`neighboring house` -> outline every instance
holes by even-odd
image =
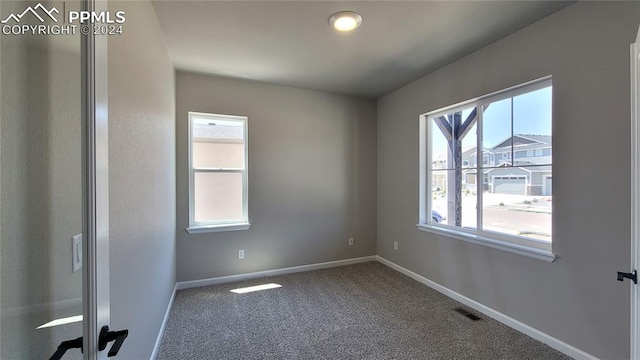
[[[516,134],[491,148],[484,149],[482,157],[482,165],[485,169],[483,173],[483,190],[494,193],[528,195],[534,196],[539,195],[547,196],[552,194],[552,152],[551,135],[532,135]],[[463,170],[463,187],[470,190],[476,190],[476,180],[477,152],[474,147],[463,152],[462,156],[463,168],[468,166],[469,170]]]

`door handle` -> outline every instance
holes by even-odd
[[[633,281],[635,285],[636,283],[637,285],[637,272],[636,270],[632,270],[634,271],[630,273],[617,272],[617,279],[618,281],[622,281],[626,278],[627,278]]]
[[[124,341],[128,335],[128,330],[114,331],[110,331],[108,326],[104,325],[102,328],[99,335],[98,344],[98,349],[101,351],[105,349],[108,343],[115,340],[114,344],[112,346],[107,355],[108,357],[112,357],[117,355]]]
[[[60,360],[66,352],[69,349],[76,348],[80,348],[82,353],[83,349],[83,337],[81,337],[71,340],[63,341],[58,347],[55,353],[51,356],[50,360]]]

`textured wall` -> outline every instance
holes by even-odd
[[[194,280],[371,255],[375,255],[376,201],[376,127],[375,101],[300,89],[179,72],[176,79],[177,188],[177,281]],[[251,229],[243,231],[197,234],[189,234],[184,231],[188,225],[188,159],[187,135],[189,111],[248,116],[249,145],[249,214]],[[246,259],[238,260],[238,249],[246,249]],[[347,236],[355,236],[355,246],[347,246]]]
[[[615,281],[616,270],[629,270],[630,232],[629,208],[630,160],[629,44],[633,42],[640,19],[640,2],[580,2],[379,99],[378,110],[378,254],[421,275],[598,357],[606,359],[629,358],[629,284]],[[418,220],[418,118],[420,114],[531,80],[553,74],[554,198],[553,250],[560,258],[552,264],[420,231],[415,226]],[[399,250],[393,251],[393,241],[399,241]]]
[[[175,284],[175,140],[174,73],[152,5],[149,1],[110,2],[109,6],[112,11],[126,11],[125,35],[109,37],[109,106],[110,268],[111,328],[115,330],[126,328],[130,331],[118,357],[124,359],[149,359]]]

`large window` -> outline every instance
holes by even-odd
[[[247,118],[240,116],[221,115],[189,112],[189,163],[190,169],[189,188],[189,232],[244,230],[249,228],[248,211],[248,186],[247,165],[248,161],[247,134]]]
[[[419,229],[447,234],[459,238],[551,261],[554,257],[551,252],[552,232],[552,85],[550,77],[421,116],[421,191]]]

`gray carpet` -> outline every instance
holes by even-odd
[[[453,310],[461,304],[377,262],[369,262],[354,265],[177,291],[157,360],[180,359],[570,359],[554,349],[468,308],[464,308],[482,319],[473,321]],[[242,294],[232,294],[229,290],[266,283],[282,284],[281,288]]]

